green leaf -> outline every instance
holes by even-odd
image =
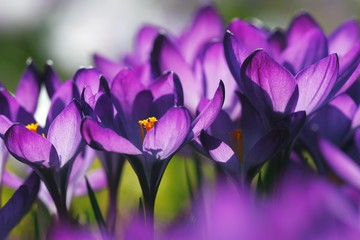
[[[88,194],[90,200],[94,215],[100,230],[102,232],[106,231],[106,224],[99,207],[96,197],[92,188],[87,178],[88,177],[85,177]]]

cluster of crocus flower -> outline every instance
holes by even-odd
[[[272,30],[237,18],[226,26],[214,6],[205,6],[199,10],[190,26],[182,34],[174,34],[156,26],[143,26],[136,36],[134,51],[126,55],[118,62],[94,55],[95,67],[79,69],[71,80],[61,81],[50,63],[41,71],[30,61],[14,95],[4,88],[0,88],[1,184],[17,189],[7,204],[0,209],[1,235],[5,237],[18,222],[30,209],[37,196],[55,218],[47,237],[60,240],[75,235],[80,239],[91,237],[137,239],[161,238],[168,239],[269,239],[335,239],[342,235],[350,239],[360,236],[359,211],[360,197],[360,133],[360,95],[358,79],[360,75],[360,29],[356,20],[348,20],[328,36],[307,12],[296,15],[287,30]],[[162,178],[169,162],[175,155],[193,160],[197,167],[198,187],[189,186],[192,198],[190,210],[166,231],[154,231],[155,200]],[[129,226],[119,226],[118,192],[123,166],[128,161],[137,177],[142,191],[138,212]],[[76,219],[69,211],[72,196],[89,195],[100,230],[95,235],[92,225],[79,227]],[[41,89],[46,92],[51,104],[43,126],[34,117]],[[4,166],[9,155],[26,165],[27,180],[23,180]],[[103,219],[93,191],[104,188],[108,190],[107,218]],[[202,176],[202,166],[209,162],[215,169],[214,181],[207,181]],[[97,157],[103,166],[92,170],[91,165]],[[10,204],[18,210],[13,213],[8,212]]]

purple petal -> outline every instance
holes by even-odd
[[[105,173],[103,169],[96,169],[86,174],[89,182],[93,190],[96,191],[100,190],[106,187],[107,185],[107,183]],[[81,178],[83,179],[79,179],[79,181],[76,185],[74,192],[74,196],[83,196],[88,194],[87,188],[86,185],[85,178]]]
[[[30,165],[31,166],[44,166],[48,168],[53,167],[55,168],[60,167],[60,164],[57,152],[53,145],[47,139],[42,136],[27,129],[23,126],[19,124],[15,124],[7,131],[4,137],[4,141],[9,151],[14,157],[20,161]]]
[[[284,67],[285,66],[291,71],[295,74],[297,73],[306,67],[318,61],[328,55],[328,50],[327,41],[326,37],[322,31],[316,30],[312,30],[301,36],[301,41],[299,40],[293,43],[287,45],[286,49],[282,52],[282,56],[281,56]]]
[[[219,42],[212,44],[207,48],[202,60],[204,76],[206,83],[206,96],[211,96],[216,90],[218,86],[218,81],[223,80],[226,91],[226,94],[224,104],[225,109],[229,108],[232,104],[235,98],[237,98],[235,92],[238,88],[236,82],[232,76],[227,64],[225,57],[223,44]]]
[[[267,160],[271,159],[273,157],[282,150],[284,146],[288,143],[289,137],[289,133],[288,129],[285,124],[281,123],[276,126],[268,133],[255,144],[248,153],[245,157],[246,165],[245,163],[246,168],[245,173],[252,167],[263,164]]]
[[[90,86],[92,90],[94,93],[98,92],[100,84],[100,80],[101,74],[97,69],[93,68],[81,68],[83,69],[79,69],[75,74],[73,80],[75,83],[77,87],[79,92],[83,92],[82,91],[85,86]]]
[[[119,135],[111,129],[102,127],[96,121],[89,118],[85,118],[82,122],[81,127],[81,131],[84,138],[87,144],[91,146],[92,148],[105,151],[114,152],[133,155],[141,154],[142,152],[138,149],[130,142],[126,139]]]
[[[352,129],[356,129],[356,128],[360,127],[360,107],[359,105],[354,113],[354,115],[352,119],[352,123],[351,125]]]
[[[134,59],[132,64],[136,66],[136,65],[140,65],[143,64],[149,60],[149,58],[154,42],[155,39],[159,33],[160,29],[156,26],[146,25],[141,28],[137,34],[136,37],[135,42],[136,40],[135,47],[135,54],[133,57]]]
[[[120,63],[114,62],[101,56],[97,54],[96,53],[93,57],[94,62],[96,67],[107,79],[107,80],[111,81],[116,75],[124,66],[123,67]],[[111,83],[112,82],[108,83],[111,84]],[[94,88],[93,91],[95,91]]]
[[[242,79],[244,87],[244,92],[250,101],[260,112],[264,111],[267,112],[272,111],[282,113],[287,113],[289,103],[296,91],[296,82],[294,77],[282,66],[274,60],[263,50],[257,50],[245,60],[242,66]]]
[[[335,87],[334,85],[333,93],[339,94],[344,92],[353,85],[354,82],[359,78],[360,74],[360,42],[359,42],[346,54],[339,59],[340,68],[339,71],[339,75]]]
[[[167,37],[163,35],[159,35],[155,41],[153,50],[151,54],[152,71],[155,76],[160,76],[163,72],[168,71],[173,71],[178,75],[180,79],[184,89],[188,89],[184,93],[185,104],[191,112],[194,112],[196,108],[196,105],[199,101],[199,96],[201,96],[201,82],[194,77],[191,67],[185,60],[179,51],[174,45]]]
[[[62,83],[59,77],[55,71],[52,66],[52,62],[50,61],[48,61],[45,66],[44,79],[45,86],[50,99],[51,99],[55,92],[61,87]]]
[[[239,47],[239,43],[235,36],[228,29],[225,34],[223,42],[224,48],[224,52],[227,64],[232,75],[239,85],[241,90],[242,90],[242,84],[240,80],[240,66],[242,63],[240,58]]]
[[[9,128],[10,128],[13,123],[12,121],[8,119],[5,115],[0,115],[0,137],[2,137]]]
[[[269,33],[266,31],[244,21],[239,19],[234,19],[229,25],[228,29],[236,38],[238,42],[237,47],[238,47],[237,51],[238,51],[240,63],[244,62],[245,58],[246,58],[255,50],[259,48],[269,49],[268,45],[267,40]]]
[[[181,50],[186,61],[191,64],[194,62],[195,58],[203,48],[204,44],[208,42],[214,38],[222,37],[224,30],[224,25],[223,21],[221,17],[214,6],[208,5],[198,10],[198,11],[189,29],[181,36],[180,42]],[[209,27],[211,27],[211,31],[209,31]]]
[[[124,69],[116,75],[113,81],[111,88],[111,92],[113,96],[114,100],[114,104],[117,109],[122,109],[125,115],[129,115],[131,113],[135,99],[138,93],[145,89],[145,88],[138,77],[136,72],[130,69]]]
[[[289,43],[290,42],[297,42],[306,34],[311,31],[316,30],[320,30],[321,32],[321,29],[318,24],[312,17],[309,13],[303,12],[299,14],[292,20],[292,21],[288,29],[287,35]]]
[[[349,19],[351,20],[346,21],[333,32],[331,34],[328,39],[329,43],[329,53],[337,53],[340,57],[346,54],[352,49],[355,44],[359,42],[360,36],[359,24],[358,24],[357,20],[353,19]]]
[[[37,106],[41,83],[41,79],[39,71],[36,67],[33,61],[29,62],[27,68],[23,74],[18,84],[15,96],[20,105],[25,108],[28,112],[33,113],[35,112]]]
[[[166,159],[177,151],[183,144],[189,132],[190,128],[190,115],[187,109],[182,107],[176,107],[168,110],[163,117],[161,117],[155,125],[146,135],[144,139],[143,146],[143,151],[147,152],[151,155],[158,159],[162,160]]]
[[[339,67],[338,63],[338,59],[336,54],[332,54],[316,63],[310,66],[299,73],[296,77],[299,89],[299,99],[296,107],[296,111],[304,110],[308,114],[314,111],[323,104],[325,100],[328,96],[334,85],[338,75],[338,71]]]
[[[49,141],[53,144],[59,156],[61,162],[61,166],[65,165],[68,161],[74,158],[78,152],[82,138],[80,131],[80,126],[82,118],[82,114],[79,105],[76,101],[73,101],[57,116],[51,124],[49,128],[47,137]]]
[[[284,32],[278,29],[272,33],[271,34],[268,38],[267,40],[271,54],[272,55],[274,59],[280,59],[281,54],[284,50],[286,48],[287,42],[286,36]]]
[[[19,223],[22,218],[31,208],[33,204],[37,198],[38,190],[39,192],[40,181],[38,176],[33,172],[27,179],[22,186],[19,187],[10,199],[0,210],[0,224],[1,228],[0,235],[0,239],[5,239],[12,229]]]
[[[4,115],[12,121],[15,122],[20,122],[26,125],[27,124],[36,122],[35,121],[33,115],[23,108],[11,94],[4,89],[0,89],[0,106],[1,106],[0,110],[0,114]]]
[[[198,137],[202,130],[205,130],[210,127],[210,126],[214,121],[217,117],[221,109],[224,102],[225,95],[225,91],[223,82],[221,81],[220,81],[219,85],[211,101],[208,102],[208,103],[194,120],[191,125],[192,131],[188,138],[191,140]]]
[[[318,142],[319,147],[322,154],[327,163],[331,166],[332,170],[340,177],[358,189],[360,189],[360,169],[358,165],[349,157],[339,149],[328,141],[324,139],[320,138]]]
[[[62,84],[62,85],[54,94],[51,100],[51,103],[49,111],[47,118],[47,121],[46,126],[48,127],[52,122],[68,104],[75,98],[75,99],[79,99],[79,93],[76,87],[72,81],[70,80],[69,80]]]
[[[7,170],[4,170],[2,180],[2,184],[3,184],[10,188],[15,189],[19,188],[22,183],[23,183],[24,179],[23,179],[11,172]]]
[[[240,174],[240,161],[236,156],[233,150],[225,143],[209,135],[203,131],[200,135],[200,139],[201,143],[208,153],[210,155],[211,159],[217,162],[222,166],[229,172],[235,174]]]

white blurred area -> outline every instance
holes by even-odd
[[[55,0],[0,0],[0,31],[8,34],[15,33],[22,31],[28,31],[38,26],[44,18],[49,10],[53,8]]]
[[[174,0],[126,0],[109,0],[105,1],[99,0],[78,0],[76,1],[69,1],[58,8],[50,18],[48,24],[48,33],[45,39],[44,46],[53,59],[56,65],[60,65],[64,69],[71,70],[72,73],[80,66],[87,66],[92,63],[92,53],[98,53],[115,60],[120,58],[121,54],[133,50],[132,42],[137,31],[143,23],[149,23],[166,27],[174,32],[178,32],[182,28],[189,22],[199,3],[195,1],[187,0],[178,1]]]

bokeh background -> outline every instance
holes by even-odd
[[[0,80],[10,90],[14,89],[19,78],[25,66],[26,59],[32,57],[40,66],[47,60],[51,59],[62,77],[67,79],[71,77],[78,67],[91,65],[92,61],[91,56],[96,52],[113,59],[119,58],[123,53],[131,50],[133,37],[138,28],[144,23],[150,23],[160,25],[168,29],[173,33],[177,33],[189,23],[198,6],[207,2],[202,0],[88,0],[0,0]],[[360,0],[291,0],[275,0],[271,1],[263,0],[214,0],[224,18],[228,21],[235,17],[248,18],[257,18],[270,28],[277,26],[285,28],[295,13],[301,10],[306,10],[313,14],[324,29],[328,33],[346,19],[350,17],[358,17],[360,10]]]
[[[77,69],[82,66],[88,66],[92,64],[92,54],[98,53],[114,60],[119,59],[124,53],[132,51],[132,41],[136,32],[142,24],[149,23],[162,26],[174,34],[178,33],[190,23],[197,8],[207,2],[199,0],[71,0],[0,0],[0,81],[10,92],[14,90],[21,75],[25,68],[27,59],[32,58],[40,67],[48,60],[52,60],[55,68],[63,80],[71,78]],[[236,17],[247,19],[254,18],[258,19],[270,28],[279,27],[286,29],[295,13],[302,10],[310,12],[324,29],[327,34],[347,19],[352,17],[359,18],[360,8],[360,0],[276,0],[272,1],[264,0],[215,0],[214,3],[227,22]],[[156,207],[156,213],[158,218],[165,222],[173,220],[179,212],[186,211],[189,201],[186,171],[190,174],[190,178],[194,178],[194,168],[192,162],[178,157],[171,161],[160,187]],[[141,192],[134,174],[131,170],[129,165],[126,165],[120,192],[120,212],[125,220],[130,211],[124,209],[136,209]],[[30,213],[13,232],[11,236],[17,238],[33,236],[34,213]],[[87,197],[82,197],[73,202],[72,209],[74,214],[85,221],[91,211]],[[106,204],[106,190],[97,194],[104,213]],[[210,165],[206,171],[210,180],[212,175],[212,169]],[[4,198],[11,195],[11,191],[5,188]],[[43,211],[39,204],[36,211]],[[100,163],[96,163],[94,167],[98,167]],[[38,221],[46,221],[46,217]]]

